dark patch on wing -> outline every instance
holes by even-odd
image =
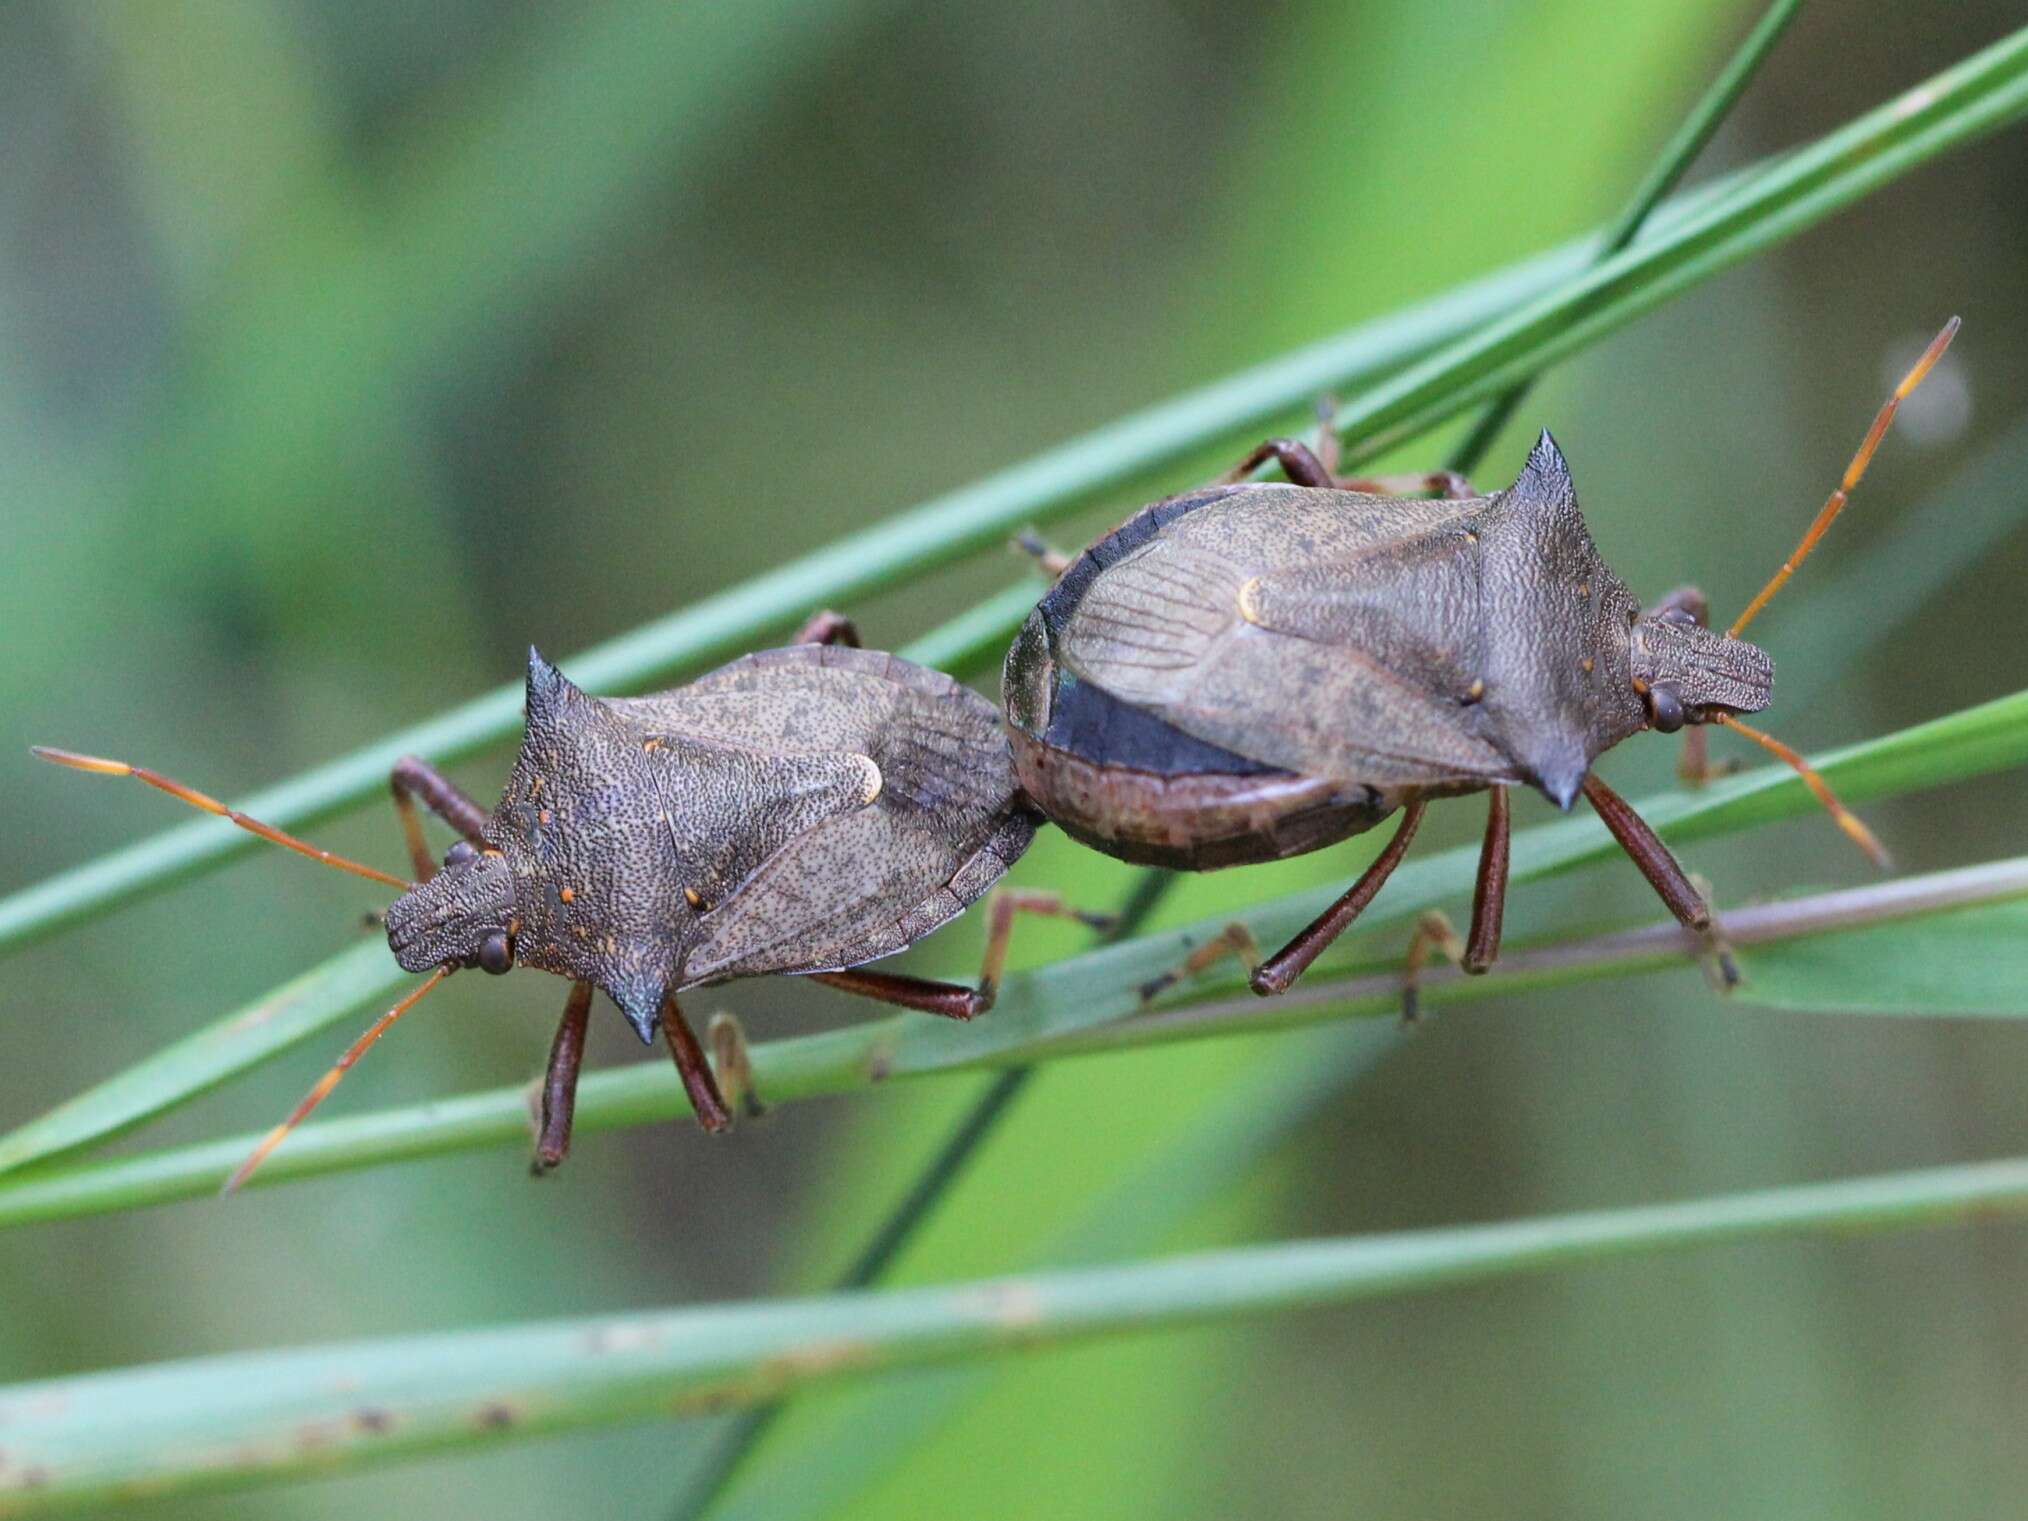
[[[1115,765],[1162,775],[1215,773],[1248,775],[1276,773],[1281,770],[1192,737],[1158,717],[1123,701],[1102,688],[1060,669],[1044,739],[1048,744],[1098,764]]]

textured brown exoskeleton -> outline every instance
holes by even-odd
[[[1497,954],[1508,862],[1508,787],[1529,784],[1563,809],[1584,794],[1678,919],[1700,937],[1725,982],[1737,976],[1705,901],[1652,830],[1590,768],[1601,753],[1641,730],[1728,723],[1796,765],[1854,838],[1884,861],[1872,838],[1793,752],[1735,720],[1769,704],[1773,666],[1764,651],[1735,637],[1815,543],[1856,484],[1898,404],[1940,355],[1957,325],[1954,318],[1888,402],[1798,551],[1726,634],[1706,628],[1703,595],[1685,587],[1644,612],[1590,540],[1564,458],[1545,431],[1510,489],[1482,497],[1456,476],[1346,481],[1300,442],[1264,443],[1226,481],[1149,506],[1071,561],[1025,624],[1006,660],[1002,693],[1021,787],[1050,818],[1079,840],[1130,862],[1200,870],[1273,860],[1324,847],[1402,812],[1395,836],[1354,886],[1279,953],[1262,961],[1241,925],[1185,963],[1193,971],[1224,949],[1248,960],[1256,993],[1281,993],[1364,908],[1403,857],[1429,800],[1489,789],[1491,800],[1469,935],[1462,943],[1439,915],[1426,916],[1410,945],[1405,1004],[1413,1012],[1415,975],[1434,944],[1471,972],[1484,972]],[[1281,462],[1286,484],[1238,479],[1270,456]],[[1440,501],[1389,494],[1404,484],[1445,493]],[[1686,747],[1686,774],[1704,772],[1701,747]]]
[[[970,1018],[991,1006],[1014,911],[1070,912],[1050,893],[996,893],[979,988],[851,969],[906,948],[981,898],[1024,851],[1040,821],[1017,792],[996,708],[954,680],[887,654],[860,649],[848,622],[825,613],[804,630],[808,642],[746,656],[684,686],[644,698],[592,698],[531,650],[524,741],[500,801],[489,813],[420,759],[403,759],[390,779],[418,879],[413,883],[329,856],[155,773],[123,763],[38,749],[45,758],[95,771],[132,775],[315,857],[405,890],[384,914],[389,944],[404,969],[434,975],[375,1025],[233,1178],[236,1185],[330,1089],[357,1055],[440,978],[461,967],[503,973],[520,963],[573,981],[544,1086],[537,1167],[554,1166],[565,1154],[592,990],[605,991],[645,1043],[662,1030],[701,1124],[716,1131],[731,1121],[718,1084],[676,1000],[687,989],[760,974],[810,975],[852,992],[953,1018]],[[419,800],[462,835],[436,867],[414,810]]]

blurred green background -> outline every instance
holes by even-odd
[[[1603,223],[1755,14],[1754,5],[1404,0],[1243,7],[1188,0],[952,7],[890,3],[142,3],[9,6],[0,18],[0,577],[3,892],[182,820],[164,799],[34,766],[31,740],[135,757],[220,793],[275,780],[517,675],[531,640],[558,658],[1114,416]],[[2018,1225],[1897,1238],[1754,1246],[1038,1356],[970,1378],[920,1374],[799,1405],[752,1469],[771,1494],[810,1498],[860,1433],[909,1417],[925,1431],[830,1514],[1025,1517],[1995,1514],[2028,1486],[2028,1256]],[[1973,148],[1635,325],[1550,378],[1481,475],[1503,481],[1540,424],[1556,427],[1606,557],[1644,595],[1696,578],[1722,613],[1740,606],[1793,542],[1899,371],[1951,311],[1967,325],[1821,558],[1757,628],[1783,675],[1771,727],[1807,750],[1865,737],[2023,685],[2028,476],[2028,144],[2018,132]],[[0,1237],[0,1379],[238,1348],[807,1289],[834,1273],[975,1089],[964,1079],[794,1107],[713,1144],[684,1126],[584,1137],[563,1176],[536,1186],[516,1154],[488,1154]],[[1152,1200],[1132,1248],[1493,1219],[2026,1150],[2023,1032],[2008,1026],[1779,1016],[1721,1004],[1690,973],[1448,1013],[1183,1223]],[[16,1124],[348,943],[372,894],[272,852],[13,958],[0,1028],[0,1128]],[[921,1280],[1073,1259],[1094,1200],[1209,1124],[1223,1086],[1337,1038],[1328,1031],[1091,1059],[1047,1071],[905,1269]],[[160,1516],[664,1514],[705,1424],[561,1440],[271,1492],[148,1508]],[[1702,166],[1722,170],[1829,128],[2018,24],[2017,4],[1854,2],[1807,9]],[[565,990],[537,976],[458,980],[369,1060],[333,1106],[356,1110],[534,1076]],[[2028,804],[2006,777],[1872,811],[1904,868],[1929,869],[2017,850]],[[1695,851],[1720,900],[1865,875],[1834,829],[1812,818]],[[151,1143],[253,1129],[277,1117],[334,1053],[321,1041],[151,1129]],[[871,643],[895,646],[1019,573],[995,556],[854,608]],[[1515,894],[1508,932],[1656,914],[1624,863]],[[1371,845],[1183,885],[1165,919],[1352,874]],[[869,1016],[828,989],[765,981],[712,998],[767,1034]],[[1127,873],[1051,836],[1013,878],[1105,904]],[[390,866],[403,859],[393,820],[376,809],[318,830],[322,842]],[[1667,786],[1673,747],[1648,741],[1602,768],[1630,796]],[[981,932],[969,917],[916,952],[914,966],[962,976]],[[642,1059],[617,1017],[600,1014],[595,1062]],[[1024,924],[1017,955],[1061,955],[1078,934]],[[1432,846],[1474,837],[1476,808],[1433,816]],[[490,797],[506,754],[460,769]],[[1115,499],[1057,538],[1117,520]]]

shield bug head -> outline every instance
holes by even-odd
[[[512,874],[499,851],[482,851],[461,840],[447,854],[442,868],[430,879],[418,883],[386,909],[385,926],[390,948],[405,971],[424,972],[443,966],[475,967],[499,975],[514,965],[515,889]]]

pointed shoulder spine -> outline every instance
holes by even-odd
[[[548,662],[535,647],[530,646],[526,682],[525,711],[531,726],[558,720],[566,708],[583,695],[559,670]]]
[[[1576,510],[1577,506],[1574,484],[1565,458],[1548,430],[1544,429],[1540,434],[1523,467],[1512,485],[1504,495],[1512,506],[1535,511],[1557,513]]]

